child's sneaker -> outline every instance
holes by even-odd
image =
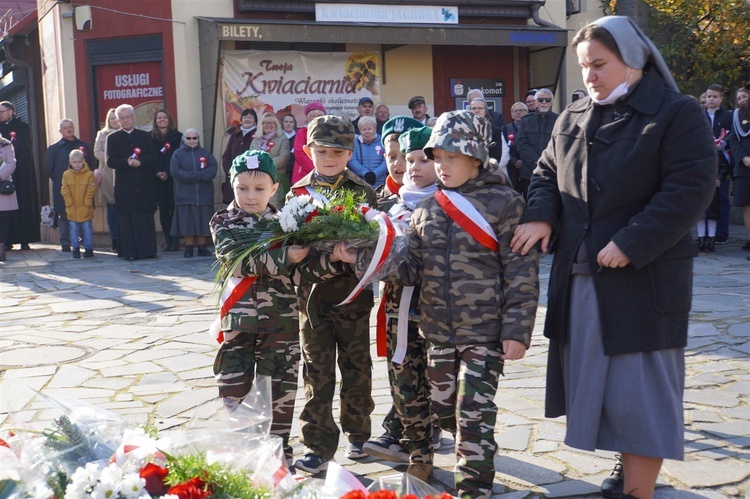
[[[442,430],[438,427],[433,427],[433,450],[437,450],[440,449],[441,445],[442,435]]]
[[[314,454],[306,454],[294,463],[294,468],[304,471],[311,474],[317,474],[324,470],[326,471],[329,460],[324,459]]]
[[[86,249],[83,255],[82,254],[83,258],[93,258],[94,256],[94,254],[93,249]]]
[[[79,248],[76,248],[72,249],[72,257],[75,259],[80,259],[81,257],[80,249]]]
[[[345,453],[345,456],[349,459],[361,459],[367,457],[368,455],[363,449],[364,442],[350,442],[347,446]]]
[[[377,438],[370,440],[363,445],[363,451],[370,456],[394,462],[398,462],[409,463],[409,454],[397,440],[385,432],[384,434]]]

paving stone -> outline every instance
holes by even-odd
[[[717,411],[707,410],[694,410],[690,411],[690,415],[694,423],[695,422],[705,422],[718,423],[724,421]]]
[[[723,391],[711,390],[685,390],[684,395],[684,401],[688,403],[694,403],[700,405],[723,407],[735,407],[738,403],[737,394]]]
[[[565,497],[580,497],[585,495],[598,493],[600,489],[600,484],[591,483],[584,480],[568,480],[539,487],[546,498]]]
[[[142,362],[140,363],[128,364],[112,367],[103,367],[100,369],[103,375],[109,377],[113,377],[126,375],[150,373],[160,372],[162,368],[156,364],[151,362]]]
[[[532,427],[530,426],[519,426],[515,427],[512,427],[504,431],[496,432],[495,439],[500,449],[518,450],[519,451],[524,450],[528,447],[529,439],[531,435]]]
[[[614,464],[613,461],[597,457],[592,453],[588,453],[584,451],[578,451],[574,452],[565,450],[553,453],[548,456],[566,463],[574,470],[578,473],[584,475],[590,475],[605,471],[609,472]],[[572,473],[570,469],[566,473],[568,476]]]
[[[180,415],[216,397],[216,390],[209,388],[195,389],[197,390],[182,391],[165,400],[158,405],[156,412],[160,417],[167,418],[171,418],[175,416]]]
[[[721,460],[665,461],[661,470],[691,488],[700,488],[713,487],[740,482],[750,476],[750,468],[745,461]]]
[[[564,478],[562,474],[565,470],[565,465],[550,459],[539,456],[530,456],[526,453],[518,454],[502,455],[495,458],[495,469],[504,479],[529,487],[560,482]]]

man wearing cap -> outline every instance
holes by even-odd
[[[414,96],[409,100],[408,105],[409,108],[412,112],[413,117],[423,125],[425,126],[430,117],[427,113],[427,107],[426,102],[424,97],[420,96]]]
[[[372,98],[365,96],[360,99],[358,105],[357,109],[358,113],[358,117],[352,121],[352,125],[354,126],[355,134],[360,134],[358,126],[359,120],[362,116],[373,116],[374,112],[374,103]]]
[[[338,306],[352,291],[359,282],[354,273],[345,273],[317,285],[302,285],[297,288],[300,314],[300,334],[306,402],[300,416],[300,441],[305,447],[305,455],[294,463],[295,468],[314,474],[326,469],[338,446],[340,431],[331,414],[336,384],[336,364],[341,372],[340,405],[340,424],[349,442],[344,455],[351,460],[366,457],[363,446],[371,434],[371,413],[374,407],[372,396],[372,364],[369,345],[369,318],[373,303],[372,287],[367,287],[350,303]],[[298,195],[327,196],[340,189],[350,190],[363,197],[366,204],[374,206],[376,193],[369,185],[346,168],[354,147],[354,130],[352,125],[340,117],[328,115],[312,119],[307,130],[307,144],[302,148],[314,163],[314,170],[292,186],[286,200]]]

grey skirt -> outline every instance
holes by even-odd
[[[214,213],[213,205],[177,205],[174,211],[170,235],[175,237],[194,236],[206,236],[210,237],[210,221]]]
[[[572,281],[571,300],[570,338],[563,350],[563,372],[566,396],[567,425],[565,443],[572,447],[590,451],[599,449],[667,459],[684,459],[684,430],[683,399],[685,364],[683,348],[608,356],[604,354],[597,301],[592,276],[575,274]]]

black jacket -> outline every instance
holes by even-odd
[[[698,104],[688,97],[668,89],[656,71],[649,71],[616,110],[613,121],[599,128],[601,109],[588,98],[574,102],[559,117],[549,146],[542,155],[531,182],[528,206],[522,222],[545,221],[551,225],[556,239],[556,251],[551,272],[544,335],[560,344],[565,344],[569,314],[586,311],[570,311],[569,306],[571,267],[580,245],[584,244],[588,255],[601,315],[604,349],[607,355],[685,347],[687,340],[688,314],[691,306],[692,260],[697,253],[690,231],[710,202],[715,188],[716,150]],[[597,271],[596,256],[612,240],[631,261],[625,268]]]
[[[137,128],[130,133],[120,130],[111,133],[107,138],[107,166],[115,170],[115,204],[120,215],[138,212],[154,213],[156,209],[156,202],[154,177],[159,168],[160,161],[159,152],[155,147],[150,134]],[[127,161],[135,152],[136,148],[141,149],[137,156],[142,165],[137,168],[130,167]]]
[[[529,114],[522,119],[518,126],[518,133],[516,139],[516,148],[522,160],[523,164],[520,171],[520,177],[524,179],[529,179],[537,165],[539,158],[549,142],[555,123],[559,115],[551,111],[544,113],[535,112]]]

